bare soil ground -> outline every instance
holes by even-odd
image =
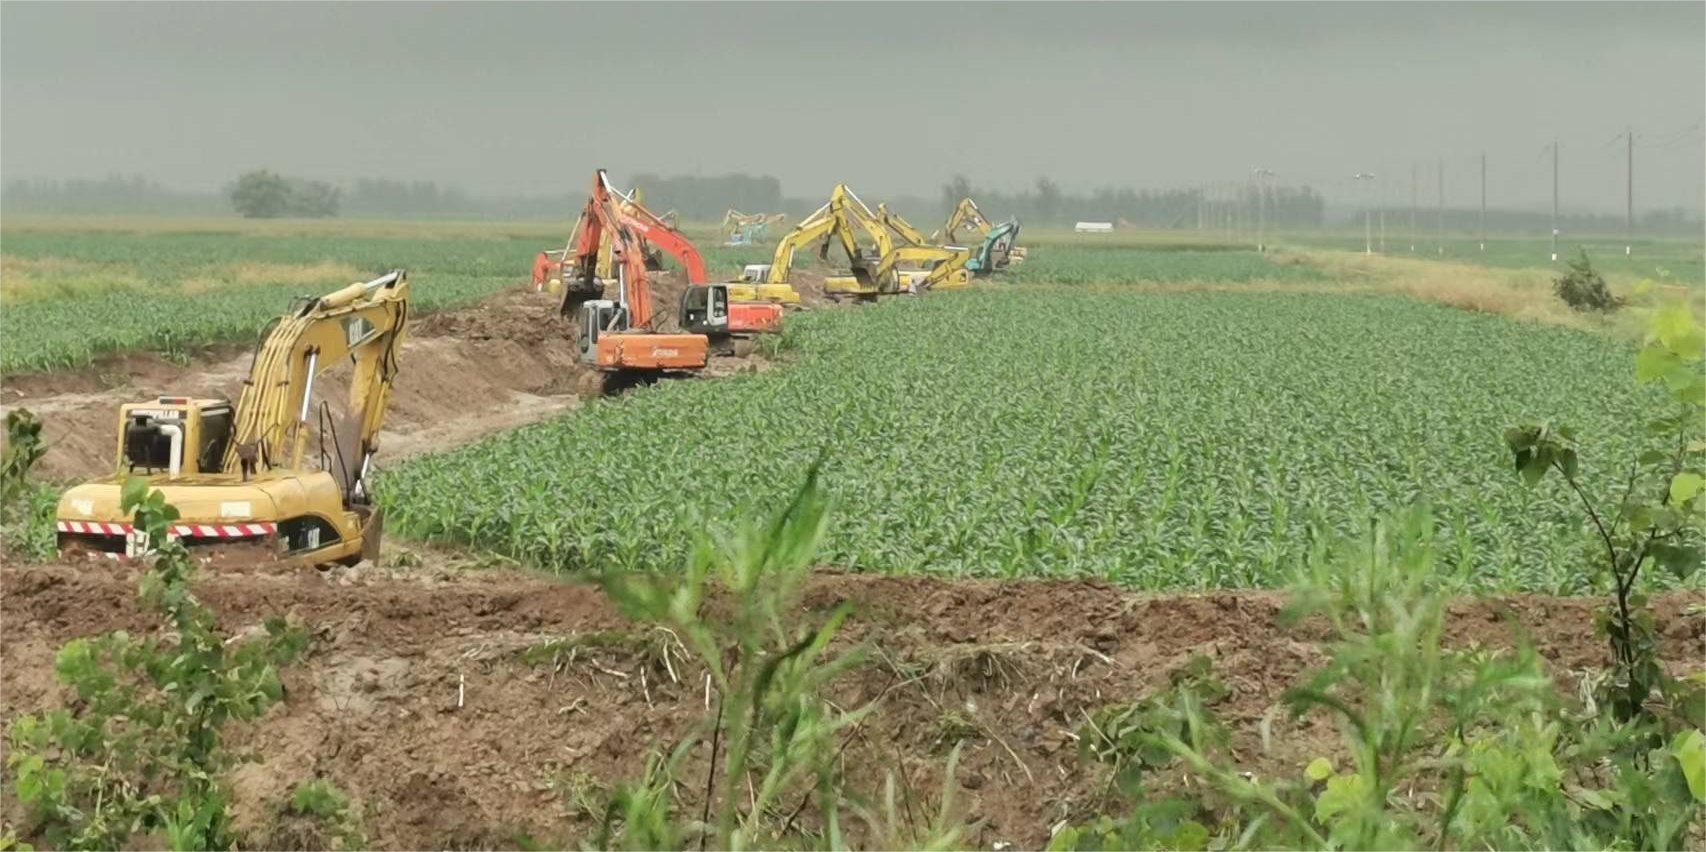
[[[425,566],[404,570],[218,572],[198,581],[196,592],[235,631],[284,613],[314,633],[308,655],[286,671],[287,700],[256,723],[235,727],[228,743],[250,760],[231,774],[240,828],[257,848],[323,844],[278,816],[295,785],[318,776],[353,796],[375,848],[513,848],[521,838],[576,846],[596,829],[601,790],[638,773],[648,752],[667,749],[708,710],[703,672],[680,656],[662,657],[669,634],[627,621],[599,590],[533,575],[467,570],[457,559],[428,553]],[[1244,764],[1259,773],[1296,773],[1313,756],[1336,752],[1334,727],[1324,718],[1289,721],[1279,709],[1281,692],[1324,658],[1321,624],[1282,624],[1280,595],[1251,591],[1179,596],[1134,594],[1093,582],[995,582],[861,576],[825,571],[810,583],[805,609],[818,616],[845,600],[857,608],[839,643],[870,642],[869,662],[838,680],[833,698],[844,707],[875,701],[877,709],[847,737],[843,760],[856,786],[875,792],[891,769],[915,812],[932,812],[953,743],[964,743],[955,799],[965,816],[985,822],[968,846],[1041,848],[1056,823],[1106,810],[1106,775],[1079,762],[1075,738],[1089,712],[1150,694],[1196,655],[1207,655],[1232,692],[1215,710],[1229,724]],[[145,632],[157,626],[134,606],[136,578],[120,565],[96,563],[1,568],[0,720],[65,700],[52,675],[53,652],[68,639],[116,629]],[[1508,647],[1527,634],[1565,683],[1602,666],[1607,654],[1591,627],[1592,601],[1541,597],[1463,600],[1451,612],[1447,644]],[[1706,621],[1685,611],[1701,597],[1670,595],[1657,601],[1664,656],[1679,666],[1699,663]],[[1263,718],[1272,717],[1275,748],[1264,753],[1258,733]],[[690,763],[689,777],[703,778],[704,750]],[[700,789],[682,789],[687,803],[703,800]]]

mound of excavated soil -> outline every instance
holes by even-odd
[[[404,575],[374,572],[222,574],[201,579],[196,592],[235,630],[283,612],[312,630],[315,640],[305,658],[285,671],[286,701],[253,725],[234,725],[227,742],[256,760],[233,773],[239,828],[261,849],[302,842],[276,815],[296,784],[320,775],[357,801],[374,848],[514,848],[519,836],[575,846],[596,829],[597,817],[572,809],[565,788],[591,789],[636,776],[648,752],[667,748],[707,711],[705,676],[657,630],[629,624],[597,590],[524,575],[461,572],[441,565]],[[1088,582],[971,582],[824,574],[811,580],[806,610],[820,616],[844,600],[858,609],[836,644],[870,641],[870,662],[842,676],[833,691],[841,707],[877,700],[875,712],[845,737],[845,768],[857,786],[874,792],[891,769],[910,808],[930,813],[953,741],[964,743],[956,799],[966,816],[985,821],[968,848],[1041,848],[1055,823],[1105,810],[1106,776],[1078,762],[1075,738],[1088,712],[1148,695],[1197,654],[1209,656],[1232,695],[1214,709],[1229,726],[1246,765],[1259,773],[1296,772],[1313,756],[1339,752],[1332,722],[1314,717],[1291,723],[1278,708],[1282,691],[1324,658],[1321,625],[1283,625],[1275,593],[1143,596]],[[7,629],[0,657],[0,715],[7,721],[65,698],[52,676],[54,650],[67,639],[113,629],[146,631],[156,626],[134,608],[135,578],[99,564],[0,569],[0,611]],[[1603,664],[1606,653],[1591,627],[1592,600],[1519,597],[1463,601],[1451,611],[1447,643],[1507,647],[1526,631],[1561,679]],[[1680,664],[1699,661],[1702,617],[1683,613],[1700,596],[1668,595],[1657,603],[1663,652]],[[1258,725],[1271,713],[1274,751],[1261,751]],[[703,749],[689,761],[688,778],[702,778],[708,755]],[[703,797],[697,782],[681,790],[689,805]],[[567,639],[554,655],[536,653],[547,642]]]
[[[586,369],[575,357],[576,323],[560,316],[558,298],[517,288],[464,308],[411,319],[400,373],[391,393],[378,456],[381,465],[421,452],[447,449],[508,428],[535,422],[579,406],[575,383]],[[132,354],[108,358],[85,370],[6,376],[0,393],[0,406],[29,408],[42,422],[47,449],[34,474],[48,480],[79,480],[112,472],[119,405],[167,394],[237,399],[252,358],[249,348],[221,347],[184,366],[154,355]],[[705,374],[714,377],[768,366],[757,357],[714,357]],[[346,370],[324,375],[315,391],[316,400],[343,400],[347,394]],[[669,291],[664,292],[672,317],[681,286]]]

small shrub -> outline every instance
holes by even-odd
[[[344,850],[361,849],[367,847],[367,840],[361,828],[359,816],[352,807],[347,796],[327,779],[314,779],[297,786],[287,807],[288,813],[320,824],[328,838],[338,841],[336,848]]]
[[[269,619],[262,637],[231,638],[219,634],[215,615],[196,600],[189,587],[193,566],[182,545],[165,534],[179,514],[139,478],[124,487],[122,504],[154,547],[139,595],[143,608],[162,617],[161,631],[146,637],[121,632],[70,641],[56,655],[55,674],[75,697],[69,707],[17,718],[12,725],[7,765],[24,817],[19,835],[62,850],[133,847],[146,838],[159,837],[172,849],[224,849],[235,845],[228,822],[228,795],[219,777],[229,762],[220,742],[225,721],[252,719],[283,697],[277,668],[302,652],[307,635],[279,619]]]
[[[1611,293],[1601,275],[1593,269],[1585,250],[1579,250],[1578,258],[1568,261],[1568,272],[1554,280],[1554,290],[1557,296],[1574,310],[1586,312],[1610,312],[1622,306],[1623,301]]]
[[[34,481],[31,475],[33,467],[46,452],[41,436],[42,425],[27,408],[9,411],[6,418],[7,442],[0,463],[0,538],[8,555],[34,560],[50,558],[55,550],[54,519],[58,497],[56,489]]]

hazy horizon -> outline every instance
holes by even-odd
[[[741,3],[240,3],[5,3],[0,9],[0,175],[9,180],[141,175],[172,188],[209,192],[254,167],[345,184],[360,178],[432,180],[483,195],[572,193],[596,166],[617,174],[773,174],[790,197],[815,197],[842,180],[876,196],[929,197],[956,172],[987,188],[1017,191],[1045,175],[1071,193],[1107,186],[1164,188],[1244,181],[1252,168],[1272,169],[1281,183],[1313,185],[1337,205],[1364,198],[1348,174],[1371,170],[1387,203],[1408,203],[1412,163],[1420,163],[1422,204],[1434,203],[1437,164],[1444,160],[1447,207],[1477,203],[1479,155],[1487,154],[1489,205],[1532,210],[1551,204],[1550,141],[1560,139],[1562,207],[1572,211],[1622,211],[1625,191],[1624,127],[1635,128],[1635,198],[1638,211],[1680,206],[1700,216],[1706,175],[1706,3],[1111,3],[1039,4]]]

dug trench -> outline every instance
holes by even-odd
[[[577,848],[596,831],[610,786],[637,777],[649,753],[666,750],[716,707],[703,674],[668,631],[630,622],[594,587],[504,571],[470,571],[455,558],[429,553],[413,568],[208,574],[194,588],[230,632],[251,629],[270,615],[286,615],[313,635],[305,655],[284,669],[285,699],[256,721],[229,726],[227,745],[242,760],[229,775],[237,830],[255,848],[326,848],[326,841],[280,815],[295,785],[324,778],[351,797],[374,848],[513,848],[525,841]],[[864,662],[835,680],[829,697],[842,709],[872,704],[871,713],[841,734],[840,762],[852,789],[875,795],[892,772],[907,820],[929,820],[945,784],[948,755],[957,744],[963,753],[951,782],[957,815],[980,825],[963,843],[967,848],[1041,848],[1056,824],[1117,810],[1106,771],[1081,761],[1076,743],[1096,709],[1149,695],[1199,655],[1209,658],[1230,693],[1214,707],[1243,766],[1260,776],[1297,773],[1314,756],[1340,753],[1332,721],[1316,715],[1293,721],[1281,709],[1281,693],[1326,658],[1324,625],[1282,619],[1283,597],[1272,592],[1227,592],[1185,596],[1129,593],[1095,582],[992,582],[854,575],[825,570],[809,580],[801,617],[816,622],[844,601],[855,608],[835,647],[864,646]],[[7,631],[0,653],[0,715],[4,721],[69,700],[53,673],[55,650],[70,639],[116,629],[145,632],[158,626],[134,604],[138,578],[119,565],[10,566],[0,571],[0,613]],[[1606,651],[1591,626],[1594,601],[1527,596],[1461,600],[1450,610],[1445,643],[1507,649],[1526,635],[1566,686],[1604,665]],[[1697,664],[1706,627],[1694,592],[1656,600],[1662,655],[1675,667]],[[697,817],[710,748],[692,751],[679,790],[686,814]],[[798,808],[805,827],[817,813],[802,789],[783,802],[781,818]]]
[[[557,297],[518,288],[497,294],[468,307],[419,316],[409,321],[400,371],[392,390],[381,436],[380,466],[417,454],[452,448],[504,430],[549,418],[581,406],[576,383],[589,369],[575,357],[576,322],[559,316]],[[184,365],[145,352],[104,357],[86,369],[6,376],[0,383],[0,409],[28,408],[42,423],[46,452],[32,472],[46,481],[72,482],[111,473],[117,440],[118,406],[165,395],[237,399],[253,355],[249,346],[214,346]],[[757,354],[713,356],[702,375],[713,378],[769,368],[773,364]],[[678,272],[654,277],[654,299],[668,307],[665,331],[686,281]],[[316,386],[315,398],[340,404],[347,392],[346,370],[328,372]],[[824,305],[821,287],[807,281],[800,287],[807,307]]]

